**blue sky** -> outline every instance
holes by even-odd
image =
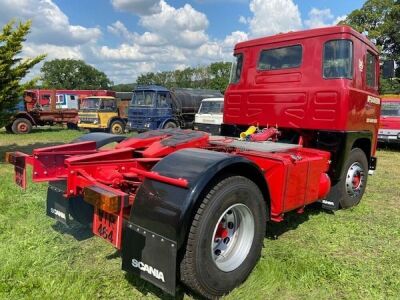
[[[176,0],[91,0],[79,1],[57,0],[0,0],[0,25],[4,25],[9,20],[13,18],[20,20],[33,19],[32,31],[24,47],[23,56],[32,56],[46,52],[49,60],[56,58],[70,58],[81,59],[103,71],[116,83],[132,82],[143,72],[181,69],[186,67],[208,64],[214,61],[230,60],[232,49],[235,43],[252,38],[293,30],[299,30],[332,25],[353,10],[361,7],[365,1],[353,0],[338,0],[334,1],[322,0],[309,0],[305,1],[291,0],[196,0],[192,1]],[[31,76],[39,73],[39,65],[33,72]]]

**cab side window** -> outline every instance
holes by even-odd
[[[375,89],[377,85],[376,78],[377,80],[376,71],[376,56],[372,54],[372,53],[368,51],[366,57],[366,82],[368,87],[373,88]]]
[[[243,61],[243,54],[239,54],[235,55],[235,60],[232,64],[231,72],[230,77],[230,83],[237,83],[240,81],[242,69]]]
[[[346,78],[351,79],[353,74],[353,44],[351,40],[333,40],[325,43],[324,47],[323,60],[323,77],[326,79],[342,78]]]

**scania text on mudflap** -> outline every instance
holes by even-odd
[[[206,298],[216,298],[228,293],[244,281],[257,263],[262,249],[267,221],[280,222],[288,211],[303,212],[306,205],[319,201],[325,209],[351,208],[360,202],[366,187],[368,170],[376,167],[375,155],[380,107],[378,91],[379,65],[377,49],[367,38],[345,25],[326,28],[281,34],[240,43],[235,46],[234,53],[236,60],[232,68],[231,81],[224,96],[224,109],[221,136],[212,136],[205,132],[171,128],[148,131],[130,138],[102,133],[87,134],[68,144],[36,149],[29,155],[18,152],[8,153],[7,160],[15,166],[15,182],[22,186],[26,185],[26,164],[32,165],[34,182],[50,181],[47,199],[47,214],[68,225],[71,219],[90,226],[94,234],[109,242],[121,251],[123,270],[134,273],[171,294],[175,293],[176,283],[180,282]],[[114,148],[101,148],[110,142],[118,142]]]

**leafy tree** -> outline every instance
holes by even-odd
[[[362,8],[353,11],[348,16],[341,24],[348,24],[358,31],[367,33],[369,38],[374,41],[377,46],[381,51],[381,57],[384,59],[392,59],[398,62],[397,63],[396,78],[388,80],[384,79],[381,79],[381,93],[400,93],[400,9],[400,0],[367,0]]]
[[[107,77],[105,73],[100,71],[81,60],[69,59],[57,59],[45,62],[41,68],[43,83],[43,87],[58,89],[108,89],[112,83]]]
[[[31,24],[31,21],[20,23],[16,26],[14,21],[11,21],[4,26],[0,35],[0,127],[6,125],[9,121],[12,115],[18,100],[24,89],[34,85],[35,79],[23,84],[19,83],[29,72],[31,68],[44,59],[46,55],[41,55],[34,58],[24,59],[18,56],[22,50],[22,43],[26,40],[26,36],[29,32]]]
[[[131,92],[135,89],[136,85],[135,83],[129,83],[127,84],[118,84],[110,87],[111,90],[118,92]]]
[[[154,73],[152,72],[140,75],[137,79],[137,85],[144,85],[155,84],[164,86],[168,88],[197,88],[214,89],[224,91],[228,84],[231,64],[224,62],[217,62],[207,66],[201,66],[194,68],[189,67],[183,70],[167,71]]]
[[[209,71],[211,75],[211,77],[210,88],[213,89],[223,91],[227,88],[229,81],[229,77],[230,73],[231,63],[225,62],[215,62],[217,63],[212,63],[209,67]]]

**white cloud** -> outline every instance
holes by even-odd
[[[308,14],[309,19],[305,20],[304,23],[306,27],[311,28],[317,28],[329,26],[331,25],[334,19],[334,16],[329,8],[327,9],[322,9],[312,8]]]
[[[140,48],[137,44],[132,46],[127,44],[123,44],[116,48],[110,48],[107,46],[101,46],[99,50],[96,46],[96,48],[92,48],[95,55],[96,54],[99,58],[114,61],[124,60],[135,61],[143,61],[146,57],[140,52]]]
[[[150,15],[161,12],[161,1],[159,0],[111,0],[111,2],[114,7],[115,8],[119,10],[126,11],[139,15]]]
[[[250,36],[255,37],[264,36],[294,30],[302,29],[302,23],[298,6],[291,0],[250,0],[250,10],[253,14],[249,21]]]
[[[347,15],[343,15],[341,16],[335,17],[337,18],[333,21],[332,25],[336,25],[340,22],[345,20],[347,17]]]
[[[239,19],[239,23],[245,24],[245,25],[249,23],[249,19],[243,16],[240,16]]]
[[[96,41],[101,35],[100,29],[96,28],[89,28],[77,25],[71,25],[68,18],[59,8],[59,7],[50,0],[21,0],[17,1],[5,0],[0,0],[0,25],[3,25],[12,18],[25,21],[31,18],[32,24],[31,32],[28,38],[30,42],[41,44],[45,43],[62,46],[74,46]]]
[[[27,57],[34,57],[46,53],[47,55],[46,60],[59,59],[63,59],[67,58],[74,59],[83,59],[83,55],[81,51],[81,46],[61,46],[49,44],[38,44],[27,42],[23,45],[22,56]]]

